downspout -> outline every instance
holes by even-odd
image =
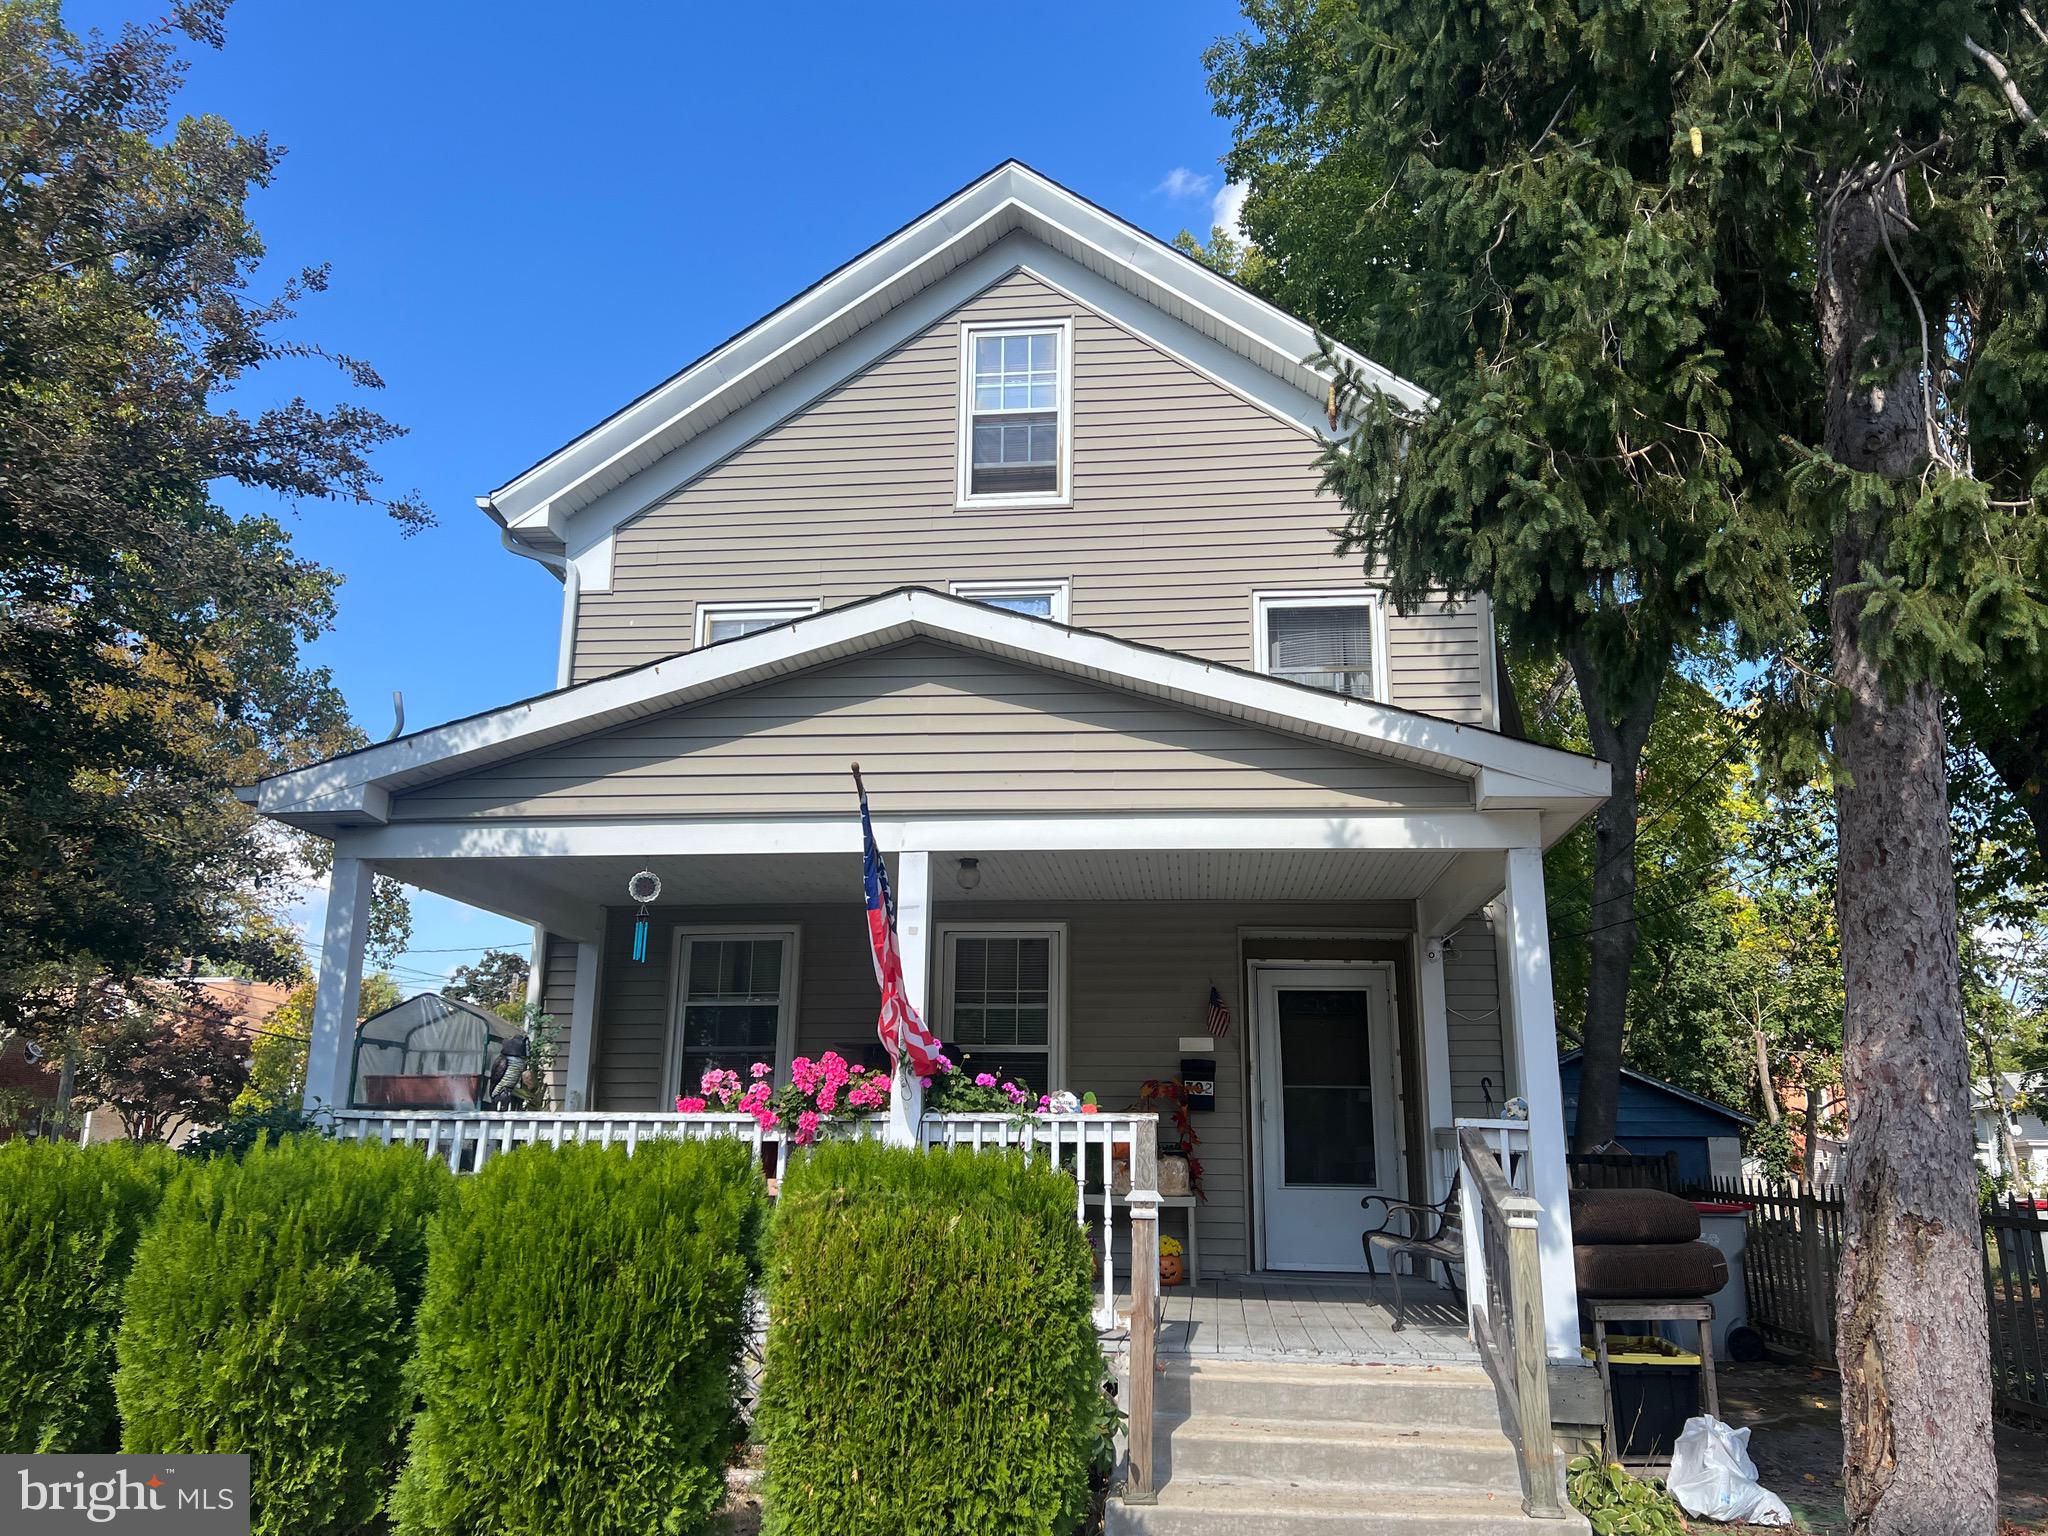
[[[564,596],[558,648],[556,688],[568,687],[573,679],[573,654],[575,631],[580,604],[580,575],[575,564],[564,555],[556,555],[527,545],[517,540],[501,520],[501,544],[511,553],[534,560],[555,573],[564,582]],[[477,504],[496,519],[500,516],[487,497],[480,497]]]

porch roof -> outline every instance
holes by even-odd
[[[1537,811],[1547,844],[1605,800],[1610,780],[1606,763],[1489,730],[1316,689],[920,588],[904,588],[379,744],[262,781],[240,793],[264,815],[323,834],[388,823],[393,795],[789,675],[922,637],[1202,712],[1380,757],[1396,759],[1471,781],[1476,811]]]

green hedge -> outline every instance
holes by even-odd
[[[176,1165],[168,1149],[122,1142],[83,1147],[66,1142],[15,1141],[0,1145],[0,1454],[111,1452],[119,1447],[113,1380],[121,1293],[140,1234]]]
[[[406,1375],[414,1316],[424,1278],[428,1221],[449,1190],[450,1173],[416,1148],[336,1142],[304,1135],[253,1149],[240,1162],[226,1157],[187,1165],[170,1186],[136,1253],[118,1345],[117,1389],[125,1450],[159,1452],[246,1452],[251,1456],[253,1530],[266,1536],[303,1536],[354,1530],[376,1517],[391,1483],[412,1398]]]
[[[724,1497],[724,1469],[744,1433],[738,1407],[750,1302],[765,1216],[765,1189],[744,1143],[643,1142],[630,1158],[621,1147],[525,1148],[494,1159],[464,1183],[434,1229],[427,1289],[420,1317],[418,1373],[424,1400],[396,1501],[399,1529],[410,1536],[618,1536],[702,1531]]]
[[[768,1455],[764,1494],[769,1536],[838,1536],[850,1532],[916,1532],[923,1536],[1067,1536],[1085,1517],[1103,1363],[1091,1321],[1090,1251],[1075,1218],[1072,1179],[1018,1157],[966,1151],[922,1153],[870,1144],[827,1144],[795,1162],[782,1186],[768,1264],[769,1362],[756,1420]]]

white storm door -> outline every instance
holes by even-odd
[[[1383,970],[1260,967],[1255,971],[1258,1037],[1260,1189],[1266,1268],[1362,1272],[1363,1196],[1395,1193],[1398,1181],[1392,1009],[1389,983]]]

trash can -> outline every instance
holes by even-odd
[[[1700,1413],[1700,1356],[1661,1337],[1608,1334],[1607,1343],[1617,1457],[1624,1459],[1668,1459],[1688,1419]],[[1589,1361],[1598,1360],[1594,1346],[1584,1343],[1581,1354]]]
[[[1720,1249],[1726,1259],[1729,1277],[1726,1284],[1709,1298],[1715,1308],[1710,1332],[1716,1359],[1729,1360],[1728,1336],[1731,1329],[1748,1326],[1746,1292],[1743,1264],[1749,1206],[1740,1202],[1695,1201],[1700,1216],[1701,1239]],[[1683,1343],[1697,1342],[1693,1339],[1679,1341]]]

